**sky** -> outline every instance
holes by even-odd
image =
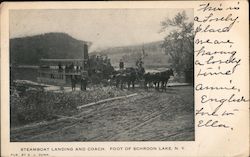
[[[147,43],[155,41],[163,40],[165,35],[169,33],[169,30],[160,34],[159,32],[161,28],[160,22],[167,18],[171,19],[179,12],[185,11],[191,22],[193,19],[193,9],[97,9],[81,9],[77,10],[10,10],[10,38],[22,37],[35,35],[52,32],[61,32],[66,33],[77,39],[91,42],[90,51],[98,50],[106,48]]]

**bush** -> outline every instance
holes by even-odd
[[[49,120],[54,119],[57,114],[71,113],[71,112],[76,110],[76,105],[77,107],[75,100],[72,96],[70,97],[65,94],[40,91],[28,91],[18,97],[17,95],[11,94],[11,121],[15,126],[16,122],[18,124],[23,124],[44,120]]]
[[[118,90],[113,87],[104,87],[97,86],[93,90],[85,92],[81,91],[76,91],[68,93],[59,93],[51,92],[40,90],[30,90],[23,92],[18,91],[15,87],[11,87],[11,94],[10,98],[11,110],[11,125],[21,125],[29,123],[34,122],[49,120],[55,119],[58,115],[62,115],[69,116],[77,113],[77,106],[83,105],[89,103],[100,100],[118,96],[125,95],[129,93],[128,91],[124,91]]]

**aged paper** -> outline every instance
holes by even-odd
[[[249,29],[248,14],[249,10],[247,1],[177,1],[137,2],[126,1],[122,2],[39,2],[1,3],[1,157],[54,156],[177,156],[249,156]]]

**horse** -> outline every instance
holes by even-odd
[[[149,72],[145,74],[144,75],[144,85],[145,89],[149,89],[147,88],[149,87],[153,84],[155,88],[155,89],[159,89],[160,84],[161,80],[160,81],[161,75],[161,73],[159,72],[153,73],[149,73]]]
[[[143,75],[144,81],[144,85],[145,89],[148,89],[148,85],[150,87],[153,82],[154,82],[155,78],[155,74],[153,73],[148,73],[150,72],[146,73]]]
[[[148,85],[149,86],[153,83],[155,85],[155,89],[159,90],[160,89],[160,85],[161,85],[161,89],[165,89],[166,90],[167,83],[170,77],[170,76],[174,76],[173,74],[173,70],[171,69],[161,72],[153,73],[148,73],[144,74],[144,85],[145,89],[148,89]]]
[[[125,70],[115,71],[117,72],[113,75],[113,79],[115,79],[116,85],[116,86],[118,89],[120,84],[120,89],[123,89],[124,83],[127,83],[128,87],[128,89],[130,89],[130,85],[132,85],[133,90],[135,87],[135,81],[136,81],[138,77],[136,69],[131,67],[132,68],[126,68]]]
[[[161,87],[163,91],[164,88],[166,92],[166,89],[167,85],[169,78],[170,80],[170,76],[174,76],[173,71],[174,70],[170,69],[162,72],[160,72],[160,76],[159,80],[161,83]]]

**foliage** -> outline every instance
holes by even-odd
[[[106,88],[102,87],[96,87],[92,90],[87,92],[77,91],[66,93],[58,93],[46,91],[38,90],[34,90],[18,91],[17,87],[12,86],[10,95],[11,115],[11,125],[13,126],[27,124],[29,123],[50,120],[54,119],[58,117],[58,115],[69,116],[78,113],[77,106],[78,106],[90,103],[96,101],[109,98],[128,94],[127,91],[123,91],[115,89],[111,87]]]
[[[170,56],[170,60],[172,63],[173,68],[178,72],[193,69],[193,64],[194,40],[193,22],[188,22],[188,18],[184,10],[183,12],[179,13],[172,19],[165,19],[165,21],[162,21],[161,25],[162,27],[161,32],[163,32],[168,29],[173,29],[164,39],[163,45],[162,45],[165,50],[165,53]]]

